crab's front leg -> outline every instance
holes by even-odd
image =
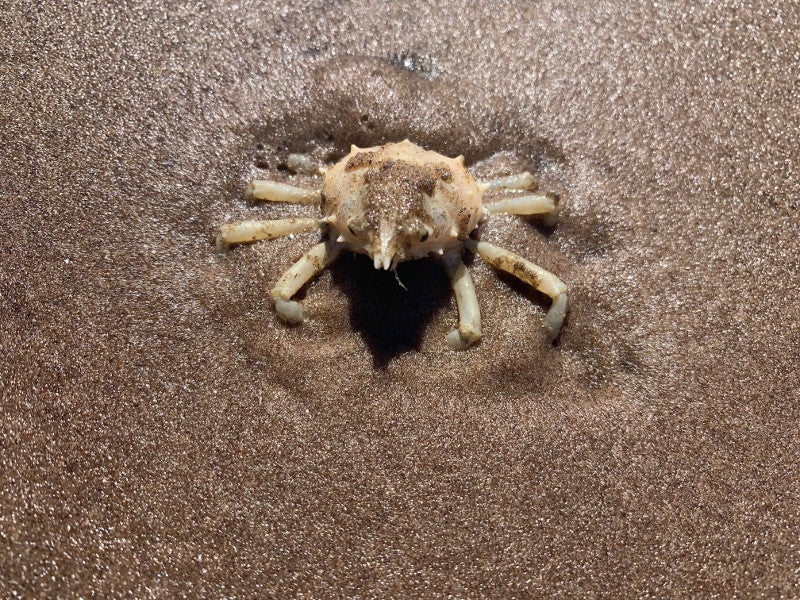
[[[308,281],[323,270],[335,260],[343,248],[343,244],[328,240],[314,246],[282,275],[270,293],[275,303],[276,312],[279,318],[288,323],[294,324],[303,322],[302,307],[300,303],[291,299]]]
[[[516,254],[490,243],[470,239],[464,243],[470,250],[476,253],[486,262],[495,267],[511,274],[552,298],[553,302],[544,320],[544,326],[553,339],[557,337],[566,314],[568,302],[567,287],[558,277]]]
[[[481,340],[481,318],[479,305],[473,282],[465,264],[457,253],[452,252],[445,255],[443,259],[455,294],[459,317],[459,325],[446,336],[447,343],[453,350],[464,350]]]

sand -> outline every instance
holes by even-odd
[[[620,2],[290,3],[165,3],[146,0],[124,6],[4,3],[0,60],[0,385],[0,597],[510,597],[793,597],[800,594],[800,199],[800,11],[790,2]],[[484,318],[484,340],[470,352],[452,353],[443,338],[458,318],[444,270],[431,260],[402,264],[398,271],[407,291],[363,257],[347,255],[303,291],[307,323],[289,328],[278,323],[267,292],[284,270],[318,239],[314,233],[213,253],[215,230],[227,220],[309,214],[309,209],[252,204],[242,194],[254,174],[304,186],[314,179],[285,170],[287,153],[300,151],[329,164],[355,144],[372,145],[405,138],[448,155],[463,154],[474,173],[486,177],[528,169],[564,198],[560,222],[552,230],[515,216],[494,216],[482,227],[481,237],[531,258],[570,285],[571,310],[559,341],[550,345],[541,324],[548,302],[476,259],[471,264]]]

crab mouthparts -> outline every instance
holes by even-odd
[[[385,255],[381,253],[377,253],[374,257],[374,268],[379,270],[382,268],[386,270],[390,269],[392,261],[392,257]]]
[[[388,270],[394,267],[396,263],[397,249],[395,239],[395,234],[394,227],[388,221],[382,220],[380,226],[379,235],[374,244],[374,268]]]

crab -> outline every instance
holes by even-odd
[[[286,323],[295,324],[303,322],[302,305],[292,297],[311,279],[327,267],[347,248],[370,257],[376,269],[394,270],[399,262],[433,255],[441,258],[452,284],[459,316],[458,327],[447,333],[446,342],[451,349],[462,350],[471,347],[481,339],[481,315],[473,280],[462,258],[465,248],[498,270],[507,272],[551,298],[552,303],[544,318],[544,326],[552,340],[558,335],[567,311],[568,289],[558,277],[516,254],[476,237],[476,228],[488,212],[555,217],[559,199],[553,192],[512,195],[484,202],[484,194],[496,190],[532,190],[538,183],[529,172],[483,181],[476,180],[465,167],[463,156],[450,158],[406,140],[369,148],[351,147],[350,153],[329,169],[316,169],[323,177],[322,188],[312,190],[267,180],[253,180],[247,192],[251,199],[321,206],[322,217],[239,221],[222,225],[216,239],[217,251],[222,253],[234,245],[321,229],[329,235],[309,250],[282,275],[271,291],[277,316]],[[314,168],[307,156],[289,155],[290,167],[298,171],[310,171]]]

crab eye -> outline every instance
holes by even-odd
[[[430,233],[426,230],[422,232],[420,236],[420,242],[424,242],[428,239],[430,234],[428,234]]]
[[[368,225],[363,214],[359,214],[348,219],[347,222],[347,229],[353,236],[357,238],[363,235],[368,229]]]
[[[422,192],[428,195],[432,195],[435,189],[436,182],[432,177],[428,176],[424,176],[418,180],[417,185],[418,189]]]

